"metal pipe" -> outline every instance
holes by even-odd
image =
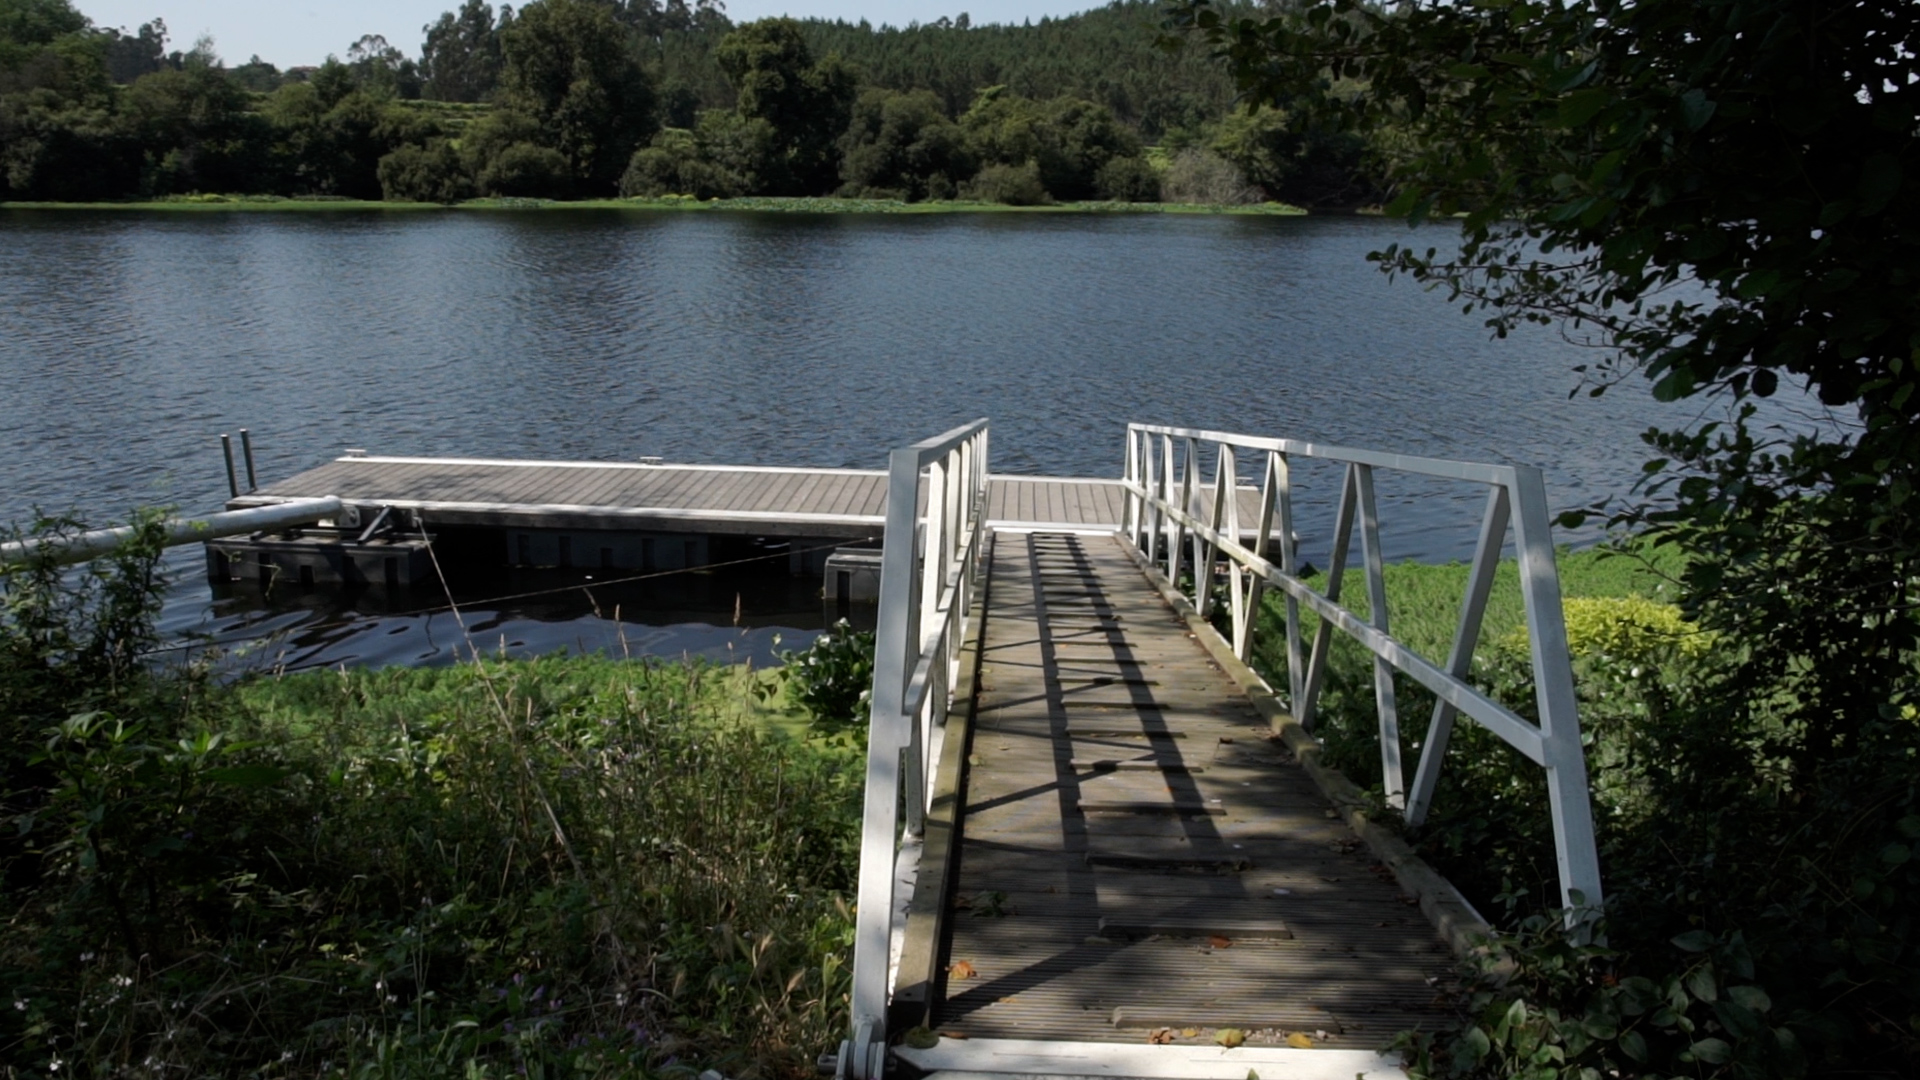
[[[164,546],[173,546],[306,523],[339,515],[345,505],[339,497],[327,496],[213,514],[197,519],[169,519],[161,523]],[[12,565],[49,553],[57,564],[80,562],[107,554],[137,535],[137,526],[122,527],[88,532],[73,537],[0,543],[0,565]]]
[[[254,459],[249,430],[242,427],[239,432],[241,439],[247,482],[247,489],[249,493],[256,491],[258,487]]]
[[[238,498],[239,492],[232,447],[230,435],[223,433],[219,437],[221,442],[230,492],[230,497]]]

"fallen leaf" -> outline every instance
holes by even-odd
[[[1236,1028],[1222,1028],[1216,1032],[1214,1040],[1217,1044],[1229,1049],[1235,1048],[1245,1043],[1246,1039],[1245,1033],[1241,1030]]]
[[[1309,1049],[1313,1047],[1314,1043],[1312,1038],[1300,1032],[1294,1032],[1287,1035],[1286,1042],[1288,1046],[1299,1049]]]
[[[1199,1029],[1191,1027],[1182,1029],[1181,1033],[1182,1037],[1188,1038],[1192,1038],[1196,1037],[1200,1034]]]
[[[1173,1041],[1174,1035],[1170,1028],[1159,1028],[1150,1031],[1147,1042],[1153,1045],[1169,1044]]]
[[[1017,996],[1011,995],[997,999],[997,1003],[1013,1003],[1017,1001]]]
[[[1211,935],[1208,940],[1210,945],[1215,949],[1225,949],[1230,947],[1232,943],[1230,939],[1224,936],[1218,935]]]
[[[958,1040],[964,1040],[969,1037],[967,1034],[955,1031],[941,1031],[939,1034],[944,1038]]]
[[[948,970],[951,977],[958,979],[968,979],[977,977],[978,973],[975,967],[969,962],[962,960],[951,965]]]
[[[1245,1080],[1259,1080],[1256,1070],[1250,1069]]]

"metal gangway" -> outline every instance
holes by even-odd
[[[1258,806],[1240,826],[1219,799],[1196,801],[1195,774],[1222,770],[1220,745],[1199,763],[1194,735],[1256,715],[1324,789],[1346,782],[1320,768],[1310,732],[1337,630],[1372,655],[1386,800],[1416,827],[1431,807],[1450,736],[1460,717],[1481,725],[1544,769],[1562,896],[1569,911],[1598,909],[1602,896],[1582,745],[1542,474],[1537,469],[1387,454],[1289,439],[1130,423],[1124,448],[1125,521],[1117,535],[991,529],[985,518],[989,422],[983,419],[893,452],[870,715],[850,1034],[830,1060],[847,1080],[877,1080],[903,1060],[923,1073],[1222,1077],[1371,1075],[1393,1063],[1366,1049],[1144,1046],[1179,1032],[1155,1027],[1150,1039],[1128,1017],[1151,1025],[1154,1009],[1101,1009],[1132,978],[1160,979],[1166,995],[1178,994],[1182,960],[1157,961],[1135,972],[1104,937],[1089,959],[1079,941],[1026,939],[1009,954],[1003,1015],[1026,1015],[995,1028],[978,1009],[955,1021],[944,1015],[963,974],[944,952],[975,920],[955,929],[957,849],[972,844],[968,816],[1039,791],[1066,808],[1042,852],[1007,882],[1057,865],[1104,907],[1072,909],[1059,896],[1080,886],[1037,886],[1034,904],[1054,904],[1063,939],[1080,932],[1074,911],[1095,911],[1100,932],[1148,930],[1142,956],[1164,939],[1261,909],[1222,883],[1299,849],[1270,836],[1260,856]],[[1384,574],[1375,476],[1382,472],[1475,486],[1486,492],[1457,627],[1448,656],[1430,659],[1392,635]],[[1518,561],[1539,723],[1526,720],[1474,687],[1467,678],[1503,548],[1510,538]],[[1353,826],[1459,953],[1484,945],[1485,924],[1445,882],[1378,826],[1367,824],[1356,791],[1332,794],[1331,826]],[[1143,851],[1170,838],[1222,851],[1135,890],[1160,904],[1158,911],[1212,912],[1213,922],[1152,914],[1118,919],[1111,876],[1132,857],[1096,851],[1087,837],[1107,827]],[[992,800],[970,799],[996,762],[967,751],[990,693],[1008,751],[1020,724],[1071,749],[1038,747],[1034,761],[1058,763],[1059,782],[1001,785]],[[1305,579],[1296,535],[1296,465],[1330,462],[1341,475],[1333,541],[1319,589]],[[1244,666],[1253,654],[1264,593],[1283,596],[1286,687],[1270,689]],[[1436,702],[1410,783],[1400,757],[1400,716],[1394,689],[1396,671],[1433,692]],[[1045,997],[1047,981],[1105,964],[1092,987],[1074,991],[1088,1019],[1070,1030],[1059,1017],[1017,1012],[1016,996]],[[1166,803],[1099,801],[1088,796],[1101,777],[1138,775],[1165,781]],[[1239,918],[1231,924],[1255,939],[1299,949],[1319,924]],[[1370,613],[1363,618],[1340,601],[1357,526]],[[1225,774],[1283,787],[1272,762],[1255,773],[1228,759]],[[988,687],[979,674],[983,651],[1004,650],[1006,670]],[[1000,832],[979,841],[981,860],[998,859],[1017,837]],[[1122,718],[1145,726],[1138,731],[1088,729],[1085,717]],[[1145,748],[1092,761],[1085,746]],[[1043,1038],[1005,1038],[1025,1022],[1053,1033]],[[1303,612],[1320,617],[1310,644],[1303,636]],[[1224,614],[1228,633],[1215,635],[1209,618]]]

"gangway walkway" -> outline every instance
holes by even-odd
[[[1417,458],[1285,439],[1139,424],[1128,426],[1120,528],[1018,527],[992,521],[986,420],[892,451],[869,728],[849,1035],[831,1061],[841,1080],[877,1080],[908,1067],[938,1080],[1081,1076],[1284,1080],[1400,1074],[1385,1048],[1399,1031],[1437,1028],[1458,1019],[1454,959],[1487,949],[1489,928],[1466,900],[1394,834],[1369,820],[1376,803],[1323,761],[1311,729],[1336,631],[1371,653],[1382,784],[1377,797],[1417,828],[1432,805],[1453,726],[1466,719],[1542,767],[1569,933],[1580,934],[1602,898],[1584,761],[1543,484],[1534,468]],[[1423,656],[1392,635],[1375,486],[1378,470],[1480,486],[1487,499],[1452,646],[1445,660]],[[1468,680],[1496,568],[1512,533],[1539,719],[1524,717]],[[1343,476],[1325,577],[1305,580],[1293,509],[1293,462],[1334,462]],[[1419,683],[1436,699],[1411,776],[1404,761],[1396,677]],[[1273,688],[1247,666],[1266,611],[1277,615],[1285,685]],[[1354,539],[1370,609],[1364,618],[1339,600]]]
[[[1147,1043],[1149,1037],[1210,1047],[1219,1028],[1240,1028],[1259,1041],[1374,1050],[1405,1028],[1434,1027],[1452,1016],[1441,995],[1451,980],[1452,954],[1285,752],[1239,687],[1214,663],[1115,536],[1001,533],[992,542],[973,735],[966,773],[958,868],[949,901],[946,979],[933,1011],[934,1028],[951,1037]]]

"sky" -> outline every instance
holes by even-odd
[[[213,36],[216,52],[230,65],[242,64],[255,55],[282,68],[321,63],[329,53],[344,57],[349,46],[364,34],[379,34],[410,55],[417,55],[425,26],[461,0],[199,0],[75,0],[75,5],[99,26],[133,28],[159,16],[168,28],[172,48],[186,50],[203,34]],[[1105,0],[730,0],[725,9],[737,23],[775,15],[845,19],[900,26],[967,12],[973,24],[1018,22],[1049,16],[1061,16],[1101,5]]]

